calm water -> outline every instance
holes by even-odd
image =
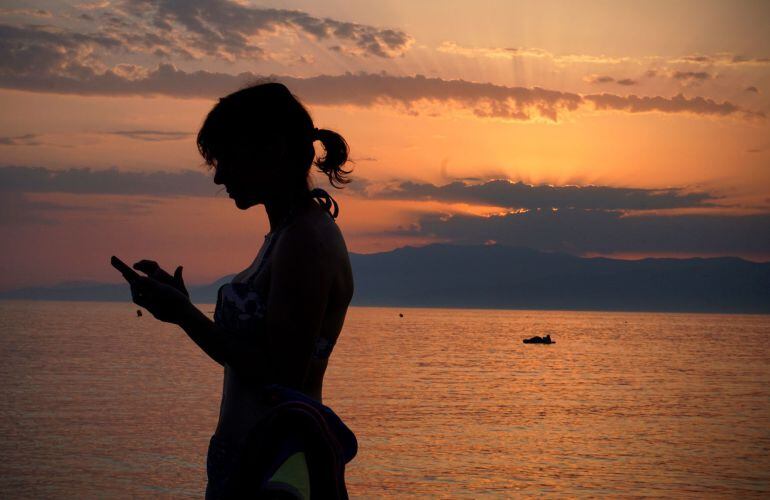
[[[361,308],[352,308],[327,372],[325,399],[359,436],[360,452],[348,468],[347,478],[351,497],[618,496],[759,496],[770,491],[770,316]],[[205,486],[205,453],[218,410],[221,369],[198,350],[179,328],[157,322],[149,314],[137,319],[132,304],[0,301],[0,496],[7,498],[201,497]],[[521,344],[522,337],[550,333],[558,343],[550,346]]]

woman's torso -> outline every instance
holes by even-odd
[[[328,296],[317,298],[327,302],[321,325],[319,338],[314,347],[314,356],[310,359],[303,382],[296,389],[321,402],[323,379],[331,351],[340,333],[353,290],[353,281],[348,253],[342,234],[331,216],[313,201],[311,208],[296,216],[291,225],[293,231],[300,231],[309,243],[321,249],[320,260],[332,277]],[[264,409],[253,386],[247,383],[229,366],[225,365],[222,400],[216,434],[220,438],[233,443],[242,442],[254,426]],[[254,290],[258,297],[257,310],[265,311],[269,292],[271,269],[271,256],[281,238],[281,229],[272,234],[267,235],[264,243],[252,265],[234,277],[231,283],[251,283],[249,288]]]

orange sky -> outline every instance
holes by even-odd
[[[357,184],[334,194],[342,206],[339,221],[352,252],[371,252],[436,241],[467,243],[497,242],[588,255],[646,256],[738,255],[754,259],[770,259],[770,8],[766,2],[514,2],[427,1],[423,2],[295,2],[194,1],[181,10],[172,2],[157,0],[136,6],[132,1],[62,2],[4,2],[0,12],[0,232],[2,255],[0,289],[81,279],[117,281],[107,261],[113,253],[129,261],[152,257],[170,269],[181,263],[190,283],[206,282],[249,265],[268,226],[261,206],[242,213],[214,186],[197,177],[175,180],[189,169],[210,177],[195,149],[194,134],[217,97],[237,89],[252,77],[272,75],[286,83],[308,106],[318,127],[335,129],[349,140]],[[129,190],[138,173],[152,179]],[[569,230],[595,232],[582,239]]]

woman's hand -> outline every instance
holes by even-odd
[[[181,279],[181,270],[179,267],[172,280],[178,275],[179,281],[174,283],[181,283],[181,290],[175,286],[171,282],[165,283],[152,276],[142,276],[137,273],[117,257],[112,256],[111,263],[123,276],[130,285],[134,303],[148,310],[153,316],[161,321],[178,324],[189,314],[192,306],[189,297]],[[143,262],[152,262],[150,261],[140,261],[135,267]],[[153,275],[162,276],[156,271]]]
[[[171,275],[160,267],[157,262],[150,260],[144,259],[137,262],[133,265],[134,269],[144,272],[147,276],[165,284],[172,286],[189,298],[189,293],[184,283],[182,276],[183,267],[179,265],[176,269],[173,276]]]

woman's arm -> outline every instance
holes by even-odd
[[[254,381],[262,381],[266,371],[266,366],[268,361],[263,343],[265,332],[261,331],[251,332],[247,335],[235,335],[218,325],[191,303],[188,309],[177,323],[187,334],[208,356],[221,365],[229,365],[244,378]]]
[[[219,364],[224,365],[227,361],[227,348],[225,344],[226,334],[217,324],[191,303],[188,309],[178,323],[177,323],[198,346],[210,357]]]

